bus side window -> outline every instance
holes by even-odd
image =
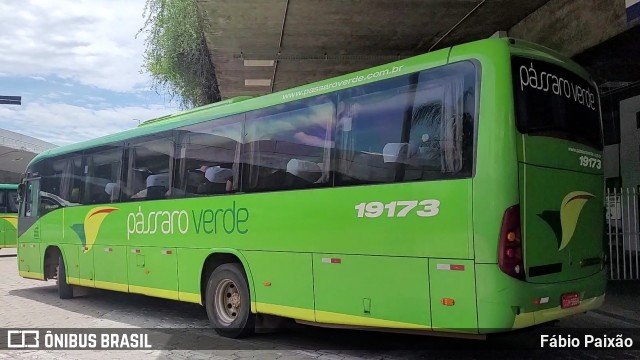
[[[24,202],[24,206],[22,214],[25,217],[39,217],[39,207],[40,197],[38,196],[39,192],[39,180],[33,180],[26,183],[26,192]]]
[[[26,183],[25,190],[25,195],[23,201],[24,207],[23,205],[23,210],[22,215],[26,217],[30,217],[31,215],[31,207],[32,203],[31,196],[31,185],[30,183]]]
[[[128,185],[128,193],[132,195],[128,200],[153,200],[164,199],[168,196],[171,183],[171,172],[173,165],[174,151],[175,145],[172,133],[163,133],[150,138],[137,139],[133,141],[129,148],[129,162],[126,182]]]
[[[84,189],[79,191],[83,195],[81,204],[99,204],[117,202],[119,198],[119,191],[121,190],[119,186],[122,163],[122,155],[123,151],[122,147],[114,147],[113,149],[90,153],[85,155],[85,163],[83,179],[83,185]]]
[[[45,162],[40,165],[40,190],[42,200],[40,206],[40,215],[43,215],[58,208],[67,206],[78,205],[79,195],[78,191],[83,179],[82,176],[82,155],[79,153],[71,153],[50,162]],[[71,199],[75,196],[75,201]]]
[[[241,156],[242,168],[242,191],[249,192],[282,190],[321,187],[330,185],[331,154],[333,149],[333,133],[336,109],[334,95],[325,95],[296,101],[248,113],[245,128],[245,138],[243,143]]]
[[[244,115],[236,115],[185,127],[180,129],[181,134],[178,145],[178,159],[175,174],[175,184],[171,190],[175,192],[172,197],[185,197],[207,195],[219,195],[236,192],[238,189],[239,167],[238,163]]]
[[[336,165],[335,184],[339,186],[378,183],[385,183],[467,177],[471,175],[471,165],[473,161],[473,121],[464,120],[474,118],[465,112],[474,108],[475,102],[474,96],[464,96],[472,92],[475,82],[473,65],[469,63],[460,63],[343,90],[339,92],[338,113],[338,122],[336,130]],[[465,156],[464,151],[470,152],[469,156]]]

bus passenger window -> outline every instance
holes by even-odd
[[[82,199],[82,204],[99,204],[116,202],[119,198],[120,185],[119,187],[122,162],[122,148],[118,147],[114,149],[85,155],[85,159],[86,165],[83,180],[84,193]]]
[[[466,112],[474,108],[475,96],[468,96],[475,85],[474,69],[472,63],[459,63],[344,90],[339,92],[338,119],[336,130],[336,164],[335,185],[349,185],[383,183],[467,177],[471,175],[473,146],[473,115]],[[471,152],[465,156],[464,151]]]
[[[165,133],[160,135],[153,139],[143,139],[138,142],[131,145],[129,149],[129,166],[125,183],[127,184],[127,194],[131,194],[128,200],[153,200],[164,199],[168,197],[171,180],[171,174],[170,170],[172,166],[174,147],[174,141],[171,133]]]
[[[310,188],[321,187],[330,185],[331,152],[333,148],[333,129],[335,114],[335,105],[333,96],[322,96],[314,98],[306,99],[251,112],[247,115],[245,141],[242,148],[241,160],[243,165],[242,170],[242,191],[251,192]]]
[[[213,120],[200,124],[185,127],[179,130],[181,134],[179,142],[178,163],[174,172],[176,181],[173,190],[177,193],[172,197],[184,197],[210,195],[220,195],[234,192],[238,190],[239,154],[243,115],[239,115]]]
[[[60,207],[64,207],[78,205],[80,201],[80,190],[83,180],[83,159],[81,153],[64,154],[65,155],[50,162],[45,162],[36,164],[40,171],[40,191],[42,199],[47,199],[47,201],[42,200],[40,206],[41,216]]]

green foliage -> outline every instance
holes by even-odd
[[[144,68],[152,77],[154,90],[168,93],[172,98],[178,98],[180,106],[185,109],[191,107],[205,105],[220,100],[213,66],[208,51],[200,18],[197,13],[197,6],[194,0],[147,0],[143,15],[146,19],[144,26],[140,31],[147,33]]]

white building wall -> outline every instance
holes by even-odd
[[[612,144],[604,147],[603,156],[604,156],[603,160],[604,174],[605,178],[615,178],[620,176],[619,152],[620,148],[620,144]]]

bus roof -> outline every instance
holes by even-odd
[[[18,188],[18,184],[0,184],[0,190],[16,190]]]
[[[135,128],[102,137],[44,151],[31,160],[30,165],[47,158],[53,157],[113,143],[123,142],[129,139],[157,133],[241,113],[327,93],[422,70],[426,68],[440,66],[448,63],[451,47],[428,53],[408,58],[340,76],[253,98],[248,96],[243,96],[225,100],[185,111],[146,121]],[[533,56],[537,54],[546,54],[553,60],[563,59],[563,65],[584,77],[586,73],[578,65],[554,51],[535,44],[519,40],[515,42],[509,38],[492,38],[472,42],[477,47],[495,47],[498,42],[503,46],[509,43],[521,53],[527,53]],[[391,70],[399,67],[403,69],[394,74]],[[371,76],[383,73],[383,75]]]

